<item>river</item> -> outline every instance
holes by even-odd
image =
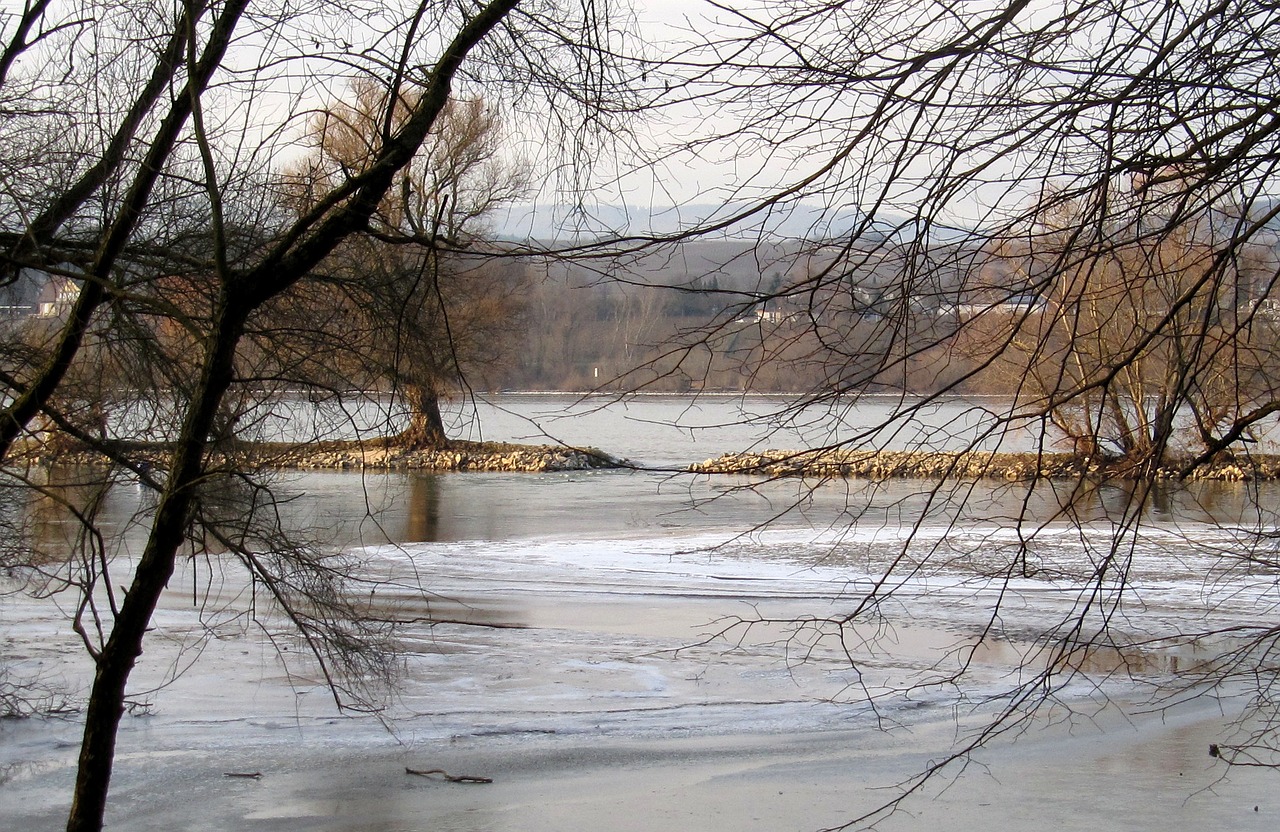
[[[1024,488],[1008,484],[865,483],[694,477],[672,473],[679,465],[747,447],[803,447],[867,429],[893,404],[870,401],[863,410],[779,425],[776,399],[642,397],[622,403],[523,394],[480,404],[477,438],[590,445],[634,460],[643,470],[518,474],[282,473],[287,525],[361,565],[372,609],[405,620],[435,616],[450,624],[409,624],[398,631],[398,686],[379,719],[337,710],[303,645],[242,580],[202,557],[183,560],[132,683],[109,819],[115,828],[386,830],[815,829],[838,824],[886,798],[883,788],[911,775],[981,724],[1042,658],[1037,637],[1080,612],[1082,581],[1110,554],[1129,499],[1124,487],[1100,487],[1069,502],[1061,487]],[[1278,581],[1270,569],[1234,566],[1227,556],[1275,529],[1280,496],[1272,486],[1206,483],[1156,490],[1123,557],[1126,585],[1114,618],[1114,645],[1081,657],[1048,695],[1054,706],[1023,725],[1018,742],[998,738],[951,790],[932,789],[880,828],[1184,828],[1221,822],[1235,829],[1273,829],[1280,809],[1266,771],[1225,769],[1205,749],[1228,739],[1243,700],[1197,697],[1162,712],[1158,698],[1225,643],[1158,641],[1182,633],[1273,621]],[[65,812],[78,729],[73,719],[24,720],[0,727],[0,825],[16,829],[57,829]],[[0,597],[5,673],[82,696],[87,665],[62,605],[11,592]],[[107,495],[101,515],[119,564],[126,565],[142,541],[146,495],[126,482]],[[947,401],[893,442],[938,442],[981,432],[982,402]],[[872,615],[840,631],[829,622],[848,613],[891,566],[897,590]],[[403,776],[402,765],[494,776],[492,787],[442,785]],[[56,551],[68,527],[53,513],[39,522],[41,546]],[[475,425],[473,413],[455,415],[455,432]],[[262,773],[260,780],[225,778],[225,772]]]

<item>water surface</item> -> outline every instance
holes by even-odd
[[[1251,774],[1209,794],[1200,791],[1221,773],[1202,750],[1225,735],[1241,700],[1164,715],[1142,704],[1223,645],[1159,640],[1217,627],[1270,625],[1277,602],[1277,575],[1233,556],[1275,539],[1277,492],[1272,485],[1206,484],[1158,488],[1143,505],[1141,532],[1113,545],[1129,520],[1130,486],[1099,486],[1081,496],[1060,485],[887,483],[708,477],[626,470],[540,474],[281,473],[275,478],[287,527],[362,565],[356,593],[376,614],[400,620],[397,694],[381,701],[386,722],[337,711],[317,668],[284,619],[215,554],[182,559],[130,689],[135,711],[124,720],[113,822],[125,829],[168,829],[194,811],[208,829],[457,830],[626,828],[809,829],[832,824],[951,747],[957,715],[975,726],[1021,678],[1017,668],[1043,668],[1042,635],[1078,613],[1097,565],[1120,556],[1126,582],[1104,587],[1117,604],[1112,645],[1076,659],[1053,696],[1074,718],[993,754],[1001,780],[964,784],[918,810],[949,829],[990,828],[1003,802],[1028,825],[1062,824],[1062,793],[1089,795],[1068,807],[1085,826],[1160,829],[1229,816],[1231,828],[1260,828],[1276,819],[1265,786]],[[735,424],[744,400],[646,398],[569,418],[564,397],[519,396],[500,400],[505,417],[485,418],[485,438],[527,441],[542,435],[603,448],[666,469],[753,443],[792,447],[804,437]],[[78,727],[55,719],[0,728],[0,816],[25,829],[55,829],[62,823]],[[67,621],[68,601],[0,595],[4,666],[82,695],[89,677],[85,655]],[[141,545],[149,496],[126,478],[104,495],[100,513],[120,577]],[[404,781],[397,764],[427,761],[503,776],[510,788],[486,792],[441,791]],[[75,528],[53,502],[7,507],[30,518],[31,533],[52,560],[65,556]],[[846,626],[839,625],[888,571],[892,597]],[[83,500],[74,471],[62,471],[52,492]],[[224,780],[222,770],[265,770],[261,784]],[[618,806],[637,819],[629,825],[607,820]],[[196,809],[172,805],[176,790],[190,796]],[[883,828],[921,828],[906,815]],[[646,817],[658,794],[676,796]],[[1122,769],[1134,777],[1098,777],[1095,772]]]

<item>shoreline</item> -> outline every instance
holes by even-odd
[[[780,450],[727,454],[688,466],[691,473],[717,475],[754,475],[775,478],[800,477],[860,479],[997,480],[1020,482],[1036,480],[1136,480],[1136,469],[1122,460],[1090,460],[1068,453],[893,451],[829,450]],[[1244,460],[1228,459],[1203,464],[1184,476],[1181,469],[1191,460],[1174,461],[1156,470],[1155,479],[1195,481],[1211,480],[1233,482],[1280,480],[1280,455],[1253,455]]]
[[[368,441],[324,441],[312,443],[246,443],[216,458],[224,460],[235,455],[236,465],[247,468],[272,468],[284,470],[351,470],[453,472],[510,472],[535,473],[626,468],[629,464],[624,460],[597,449],[495,442],[452,441],[444,448],[412,448],[381,440]],[[65,466],[100,465],[109,461],[109,456],[97,450],[83,449],[50,452],[47,447],[35,447],[15,454],[13,458],[34,466]],[[152,443],[119,444],[118,449],[136,461],[159,467],[164,465],[171,450],[169,446]]]
[[[1136,480],[1137,468],[1119,459],[1087,459],[1070,453],[906,451],[826,449],[728,452],[714,458],[662,470],[703,475],[754,476],[773,478],[977,480],[1024,482],[1035,480]],[[337,441],[306,443],[244,443],[232,451],[241,467],[323,471],[365,470],[382,471],[535,473],[643,468],[626,459],[594,448],[457,440],[442,448],[411,448],[388,441]],[[1243,482],[1280,480],[1280,455],[1254,454],[1241,459],[1225,458],[1200,465],[1184,476],[1183,471],[1191,458],[1171,460],[1154,473],[1157,480]],[[104,464],[109,456],[93,449],[53,451],[43,445],[16,453],[14,458],[34,466]],[[121,443],[117,450],[149,465],[162,466],[171,448],[153,443]]]
[[[626,468],[625,460],[595,449],[548,445],[527,445],[514,443],[455,441],[443,448],[408,448],[385,442],[357,443],[318,443],[314,445],[279,446],[276,450],[265,448],[262,456],[272,458],[270,464],[300,470],[353,470],[464,472],[511,472],[534,473]]]

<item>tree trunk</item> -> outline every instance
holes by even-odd
[[[129,675],[142,650],[144,636],[156,606],[174,570],[177,551],[184,540],[195,503],[195,487],[204,473],[204,455],[215,416],[232,377],[232,363],[245,315],[224,313],[207,344],[205,366],[171,460],[168,484],[161,497],[148,541],[106,642],[97,658],[95,676],[86,710],[84,733],[73,797],[67,825],[68,832],[96,832],[102,828],[119,724],[123,715],[125,694]]]
[[[206,48],[181,94],[175,97],[148,149],[139,172],[128,191],[124,206],[101,241],[90,272],[95,277],[84,282],[53,351],[33,382],[0,412],[0,458],[7,456],[12,445],[33,417],[52,399],[80,349],[97,308],[107,300],[107,278],[150,199],[151,193],[192,111],[191,102],[203,93],[215,69],[220,67],[226,49],[249,0],[229,2],[215,21]],[[51,234],[97,189],[118,166],[130,139],[174,76],[186,33],[175,30],[147,85],[133,105],[103,158],[37,218],[28,231],[32,241]],[[191,24],[184,12],[178,26]]]
[[[72,804],[67,821],[67,832],[96,832],[102,828],[118,730],[123,713],[128,676],[142,651],[145,632],[175,566],[178,549],[186,538],[196,504],[198,486],[205,473],[205,454],[218,409],[232,381],[234,357],[248,316],[257,307],[286,290],[349,235],[364,229],[396,173],[413,157],[447,101],[452,80],[464,57],[518,4],[519,0],[489,0],[447,44],[429,78],[421,104],[406,126],[384,144],[373,166],[345,187],[346,203],[323,218],[311,217],[283,237],[280,246],[247,272],[222,275],[222,293],[212,318],[213,328],[204,345],[204,362],[194,388],[171,459],[167,483],[157,506],[151,532],[105,644],[96,658],[95,678],[90,694]],[[22,396],[23,402],[33,394],[33,404],[0,410],[0,450],[21,430],[57,390],[93,311],[83,292],[75,313],[86,316],[51,360],[58,372],[41,380]],[[229,0],[186,93],[179,97],[154,144],[166,152],[191,109],[184,102],[197,98],[212,73],[248,0]],[[161,166],[149,157],[149,178],[133,189],[130,206],[141,212]],[[103,243],[112,255],[123,246],[137,217],[129,213]],[[100,282],[89,282],[84,292],[96,292]]]
[[[440,396],[429,388],[421,385],[405,385],[404,390],[405,399],[410,408],[410,419],[408,427],[399,437],[400,442],[409,448],[442,448],[448,446],[448,439],[443,422],[440,406]]]

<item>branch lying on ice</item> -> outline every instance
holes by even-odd
[[[430,778],[438,776],[449,782],[456,783],[464,783],[489,784],[493,782],[492,778],[476,776],[462,775],[457,776],[449,774],[442,769],[436,769],[418,770],[406,767],[405,771],[408,774]]]

